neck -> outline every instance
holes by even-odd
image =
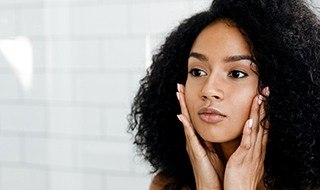
[[[220,150],[223,155],[224,158],[227,162],[228,160],[233,153],[235,152],[239,145],[241,141],[241,137],[240,137],[236,139],[228,142],[216,144],[218,149]]]

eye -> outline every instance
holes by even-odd
[[[237,70],[234,70],[230,72],[228,76],[232,77],[233,78],[243,78],[249,75],[241,71]]]
[[[203,71],[199,69],[195,68],[191,69],[189,72],[192,76],[197,77],[206,76],[207,74]]]

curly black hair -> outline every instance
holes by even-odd
[[[128,118],[129,124],[128,131],[134,134],[134,141],[144,158],[150,162],[153,167],[153,172],[159,171],[169,178],[175,179],[172,183],[167,185],[165,189],[180,189],[186,186],[195,190],[195,182],[191,165],[185,146],[185,138],[182,124],[178,121],[176,116],[181,110],[175,94],[177,83],[185,84],[187,76],[187,62],[192,45],[199,33],[209,24],[222,19],[231,20],[243,35],[249,44],[258,69],[259,77],[259,92],[265,86],[269,86],[271,93],[267,100],[266,112],[269,123],[269,137],[265,162],[265,173],[264,181],[268,189],[312,189],[320,187],[320,59],[320,24],[319,19],[304,0],[215,0],[209,9],[195,15],[185,20],[167,36],[165,42],[153,57],[153,62],[146,75],[140,82],[140,88],[135,98]]]

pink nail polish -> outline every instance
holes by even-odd
[[[270,94],[270,92],[269,87],[266,87],[266,96],[269,96]]]
[[[177,117],[180,121],[181,123],[182,121],[182,120],[180,116],[181,115],[177,115]]]
[[[179,93],[180,91],[180,85],[181,84],[177,83],[177,89]]]
[[[248,120],[248,124],[250,129],[252,128],[253,124],[253,119],[252,118]]]
[[[177,98],[180,102],[180,97],[179,92],[176,92]]]
[[[258,104],[261,105],[263,97],[260,95],[258,97]]]

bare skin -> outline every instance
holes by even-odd
[[[265,155],[266,144],[268,135],[264,128],[256,121],[260,121],[263,118],[265,113],[263,108],[264,106],[263,100],[259,106],[259,97],[257,96],[253,99],[250,115],[250,117],[253,121],[250,128],[250,119],[246,123],[243,130],[242,140],[239,146],[236,150],[230,157],[225,168],[222,164],[218,156],[210,144],[212,143],[206,143],[207,147],[203,147],[200,142],[190,121],[186,107],[185,101],[183,95],[183,86],[182,89],[179,93],[180,104],[182,113],[179,117],[184,126],[187,144],[187,149],[193,168],[196,178],[197,189],[265,189],[261,182],[264,172],[264,168],[263,164]],[[266,87],[263,92],[268,95],[267,88]]]
[[[212,147],[212,143],[206,143],[206,147],[203,147],[200,142],[190,121],[190,118],[187,112],[185,101],[183,95],[184,91],[183,86],[179,86],[179,100],[182,114],[178,115],[178,117],[183,124],[187,143],[186,146],[192,165],[194,171],[197,188],[198,190],[207,189],[225,190],[229,189],[262,190],[266,189],[263,184],[262,178],[264,173],[264,167],[263,165],[268,134],[264,128],[259,123],[253,121],[260,121],[264,116],[264,102],[258,100],[264,98],[257,96],[253,100],[251,108],[250,117],[253,120],[252,125],[249,118],[245,125],[242,137],[241,142],[236,151],[232,153],[225,168],[220,159]],[[156,175],[151,183],[150,190],[162,189],[171,180],[162,175]],[[265,95],[269,94],[268,89],[266,88],[262,91]]]
[[[207,26],[198,36],[192,46],[188,63],[188,75],[185,87],[182,85],[178,85],[178,91],[177,95],[179,100],[182,114],[178,117],[184,125],[187,145],[187,149],[193,168],[197,189],[257,189],[258,185],[262,183],[261,179],[264,173],[264,165],[265,151],[267,139],[267,133],[260,123],[265,114],[264,111],[264,104],[262,96],[258,95],[258,79],[257,70],[250,52],[250,47],[243,35],[231,21],[227,20],[220,20]],[[221,156],[214,150],[220,150],[227,162],[225,167],[221,161]],[[267,95],[268,88],[264,88],[263,93]],[[211,145],[214,143],[216,149]],[[197,132],[201,139],[198,139]],[[200,141],[206,142],[201,144]],[[205,144],[205,148],[201,145]]]
[[[188,62],[188,69],[189,73],[185,86],[178,84],[178,88],[177,97],[179,101],[181,109],[181,114],[177,116],[182,123],[184,128],[186,139],[186,147],[192,166],[195,177],[196,185],[197,189],[243,189],[248,190],[259,189],[265,189],[262,179],[264,172],[264,164],[265,152],[268,135],[266,131],[260,124],[265,115],[263,97],[258,94],[258,77],[255,64],[252,61],[249,46],[242,34],[227,20],[221,20],[206,27],[198,36],[193,45]],[[150,189],[155,189],[166,183],[170,179],[161,178],[163,183],[154,183],[159,181],[159,176],[157,175],[154,180]],[[203,108],[214,108],[220,113],[200,115]],[[262,92],[265,96],[269,94],[268,88],[264,88]],[[225,165],[221,159],[221,154],[223,154]],[[210,118],[214,120],[218,118],[218,121],[211,121]],[[215,151],[219,149],[219,154]]]

